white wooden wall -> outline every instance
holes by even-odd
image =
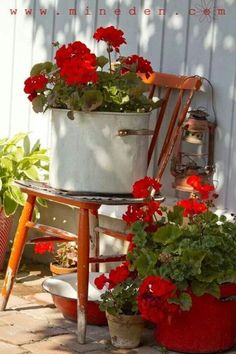
[[[100,26],[115,25],[124,30],[128,45],[122,52],[123,55],[137,53],[151,60],[155,70],[178,74],[198,74],[206,77],[213,83],[215,94],[215,105],[218,126],[216,140],[215,158],[217,167],[215,177],[220,195],[217,206],[221,209],[236,210],[236,138],[235,90],[236,82],[236,25],[236,1],[230,0],[76,0],[1,0],[0,4],[1,82],[1,104],[0,137],[8,136],[21,131],[30,131],[33,139],[40,138],[44,146],[49,143],[50,129],[48,117],[34,114],[23,90],[23,82],[28,76],[32,64],[53,58],[53,52],[51,42],[57,40],[62,44],[76,39],[83,41],[94,51],[101,54],[104,47],[96,45],[92,39],[92,35],[95,29]],[[211,98],[208,91],[196,97],[193,107],[206,106],[213,119],[211,103]],[[213,19],[206,16],[202,18],[198,15],[189,15],[189,9],[197,9],[207,6],[216,10],[217,15]],[[165,192],[171,193],[171,180],[168,170],[166,177]],[[77,16],[69,16],[68,12],[69,8],[77,8]],[[135,6],[136,15],[129,15],[128,11]],[[224,15],[220,16],[217,12],[219,8],[226,10]],[[114,14],[115,8],[120,8],[120,17]],[[25,15],[25,9],[32,9],[32,15]],[[40,9],[47,9],[47,15],[40,15]],[[106,15],[98,15],[101,8],[106,10]],[[91,15],[83,15],[88,5]],[[18,11],[16,15],[10,15],[10,9]],[[150,9],[150,15],[144,15],[144,9]],[[165,9],[166,15],[160,15],[160,9]]]

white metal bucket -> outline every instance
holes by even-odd
[[[95,112],[74,112],[75,120],[70,120],[67,116],[67,110],[59,109],[52,109],[51,149],[49,181],[52,188],[81,192],[106,193],[130,193],[134,182],[146,176],[147,168],[148,136],[149,117],[150,113],[137,113]],[[123,136],[118,135],[122,131]]]

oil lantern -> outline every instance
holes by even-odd
[[[173,186],[176,189],[181,191],[190,192],[194,189],[186,183],[187,178],[192,175],[197,175],[201,176],[203,180],[208,181],[214,172],[214,139],[216,123],[208,121],[207,117],[209,116],[207,112],[203,110],[198,109],[189,111],[189,116],[183,125],[177,138],[173,153],[171,165],[171,172],[175,179]]]

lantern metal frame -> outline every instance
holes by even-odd
[[[187,178],[192,175],[198,175],[202,177],[203,181],[208,181],[212,176],[215,170],[214,161],[214,152],[215,132],[216,124],[215,122],[211,122],[207,119],[208,113],[202,110],[198,109],[187,112],[191,114],[184,123],[177,138],[173,153],[171,164],[171,173],[175,178],[175,182],[173,183],[173,187],[178,190],[186,192],[192,192],[193,188],[186,183]],[[207,145],[206,151],[199,153],[184,151],[183,146],[183,141],[194,146]],[[200,165],[201,160],[203,161]]]

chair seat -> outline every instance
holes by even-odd
[[[83,202],[94,203],[102,205],[102,204],[107,205],[120,205],[137,204],[142,203],[146,200],[143,198],[136,198],[132,197],[132,194],[113,195],[109,194],[101,194],[83,193],[73,192],[62,190],[55,189],[51,187],[46,183],[42,182],[30,181],[15,181],[15,184],[20,187],[27,189],[28,191],[33,190],[37,190],[44,193],[44,195],[55,195],[62,196],[67,199],[71,199]],[[161,194],[157,194],[153,197],[156,201],[163,202],[165,198]]]

